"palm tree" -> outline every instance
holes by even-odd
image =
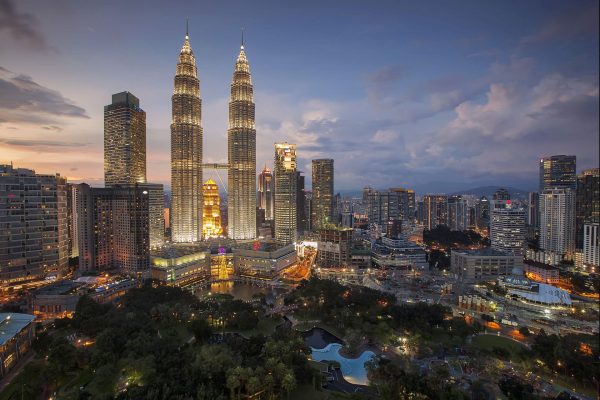
[[[239,378],[235,372],[231,370],[227,378],[227,386],[230,391],[231,399],[233,400],[237,397],[235,395],[236,393],[236,389],[240,386],[240,382]]]
[[[288,400],[290,395],[290,394],[296,387],[296,381],[294,376],[293,373],[288,373],[283,377],[282,384],[281,382],[282,388],[286,391],[287,395]]]

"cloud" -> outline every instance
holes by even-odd
[[[529,45],[558,40],[567,40],[586,35],[594,35],[598,39],[599,21],[599,4],[596,0],[588,1],[585,7],[579,7],[583,2],[574,2],[578,7],[570,9],[560,13],[561,14],[546,21],[541,28],[531,35],[524,37],[521,41],[521,45]]]
[[[0,71],[0,123],[13,122],[22,122],[46,125],[45,129],[56,130],[60,129],[56,124],[52,124],[59,117],[89,118],[85,110],[64,97],[60,92],[47,88],[37,83],[30,76],[15,74],[3,68]]]
[[[0,143],[8,147],[15,149],[20,149],[28,151],[40,151],[53,152],[64,151],[65,148],[85,147],[88,144],[68,141],[51,140],[41,139],[31,139],[9,138],[0,138]]]
[[[484,102],[466,101],[455,108],[455,116],[437,134],[418,143],[414,152],[420,156],[415,166],[425,163],[438,169],[472,179],[502,175],[517,179],[535,168],[535,159],[544,154],[577,154],[582,160],[593,160],[597,158],[598,138],[598,77],[569,78],[552,72],[525,86],[512,83],[495,83],[490,85]]]
[[[25,42],[31,48],[35,50],[48,50],[49,47],[43,34],[38,30],[39,22],[32,14],[26,13],[19,13],[16,9],[14,2],[11,0],[0,0],[0,32],[5,31],[16,40]]]
[[[367,92],[370,100],[377,103],[384,101],[387,96],[389,96],[395,84],[405,78],[408,74],[409,70],[407,66],[397,64],[393,65],[388,65],[366,76]]]

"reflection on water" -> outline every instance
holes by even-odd
[[[236,299],[247,301],[254,299],[254,295],[261,294],[266,296],[268,302],[274,302],[277,304],[282,300],[282,296],[278,295],[285,293],[285,289],[273,289],[267,286],[261,286],[245,283],[229,281],[230,282],[223,282],[213,283],[207,286],[197,289],[196,294],[200,299],[211,294],[230,294]]]

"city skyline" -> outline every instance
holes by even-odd
[[[64,2],[50,10],[46,4],[8,2],[2,12],[13,19],[1,31],[1,53],[9,56],[2,60],[0,122],[2,161],[46,173],[60,173],[75,182],[83,181],[96,185],[102,182],[102,108],[111,94],[127,90],[139,96],[148,120],[148,181],[169,185],[169,88],[172,84],[172,71],[188,14],[203,86],[205,147],[213,149],[203,162],[222,162],[226,159],[227,109],[231,62],[239,46],[239,27],[246,26],[247,44],[252,54],[254,78],[258,83],[255,99],[260,111],[257,117],[257,166],[271,165],[273,142],[288,140],[298,144],[298,170],[309,171],[311,159],[326,157],[336,159],[336,190],[359,190],[366,181],[376,187],[408,186],[422,192],[447,192],[493,184],[533,190],[537,184],[536,159],[551,154],[575,154],[578,159],[577,172],[598,165],[597,2],[513,4],[510,14],[494,5],[461,4],[442,21],[439,11],[412,4],[390,5],[394,18],[386,18],[382,10],[356,5],[348,6],[346,19],[337,17],[335,31],[312,19],[310,12],[300,8],[290,29],[282,29],[280,37],[273,38],[273,31],[291,23],[290,11],[270,3],[269,12],[260,15],[254,10],[230,16],[219,6],[169,10],[157,6],[133,19],[127,30],[107,31],[101,22],[107,18],[123,21],[110,7],[82,5]],[[369,56],[339,71],[340,60],[352,51]],[[332,4],[320,7],[321,15],[332,17],[337,9]],[[437,28],[414,33],[418,23],[434,23]],[[316,23],[316,29],[304,29],[302,38],[294,37],[305,22]],[[134,66],[117,75],[109,66]],[[465,17],[462,13],[485,18],[487,25]],[[512,30],[502,34],[501,29],[510,17]],[[368,10],[367,18],[356,16]],[[425,45],[435,52],[422,51]],[[523,147],[535,140],[536,146]]]

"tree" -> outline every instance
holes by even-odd
[[[230,395],[232,400],[236,398],[236,391],[240,386],[240,380],[238,376],[235,372],[235,370],[230,370],[227,377],[227,387],[230,391]]]
[[[281,383],[283,389],[285,390],[287,394],[287,398],[289,399],[290,394],[296,387],[296,380],[293,374],[291,373],[287,373],[283,378],[282,382]]]

